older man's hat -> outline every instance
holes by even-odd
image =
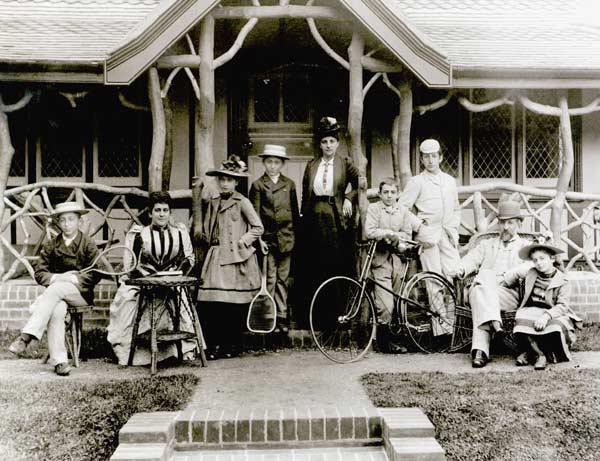
[[[218,169],[212,169],[206,172],[206,176],[227,176],[237,178],[243,178],[248,177],[247,168],[245,162],[241,161],[239,157],[235,155],[230,155],[227,160],[223,161],[221,165]]]
[[[75,213],[81,215],[86,214],[90,212],[77,202],[73,201],[70,201],[57,204],[53,212],[50,216],[50,219],[57,220],[61,214],[72,212],[70,213]]]
[[[525,217],[521,212],[520,203],[516,201],[512,200],[506,200],[498,203],[498,214],[497,216],[498,220],[521,219],[521,220]]]
[[[424,154],[429,154],[433,153],[440,152],[440,145],[438,141],[434,139],[425,139],[420,145],[420,152]]]
[[[339,135],[340,127],[336,118],[332,117],[322,117],[319,121],[317,128],[318,137],[322,138],[330,136],[337,138]]]
[[[264,147],[263,152],[258,156],[262,158],[272,157],[281,158],[279,159],[286,160],[290,158],[287,155],[286,148],[285,146],[269,144],[266,144]]]
[[[523,260],[531,260],[531,255],[534,251],[539,250],[543,250],[548,252],[549,254],[554,255],[564,253],[564,250],[557,247],[551,245],[543,244],[535,243],[537,244],[531,244],[524,247],[519,250],[519,257]]]

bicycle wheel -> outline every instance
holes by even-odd
[[[329,279],[322,283],[316,291],[312,299],[309,318],[312,337],[320,351],[329,359],[338,363],[351,363],[363,357],[371,345],[375,332],[375,317],[374,306],[370,296],[356,280],[342,276],[338,276]]]
[[[401,311],[403,323],[414,344],[422,351],[427,353],[438,352],[444,352],[450,348],[454,329],[456,298],[452,285],[442,276],[433,272],[422,272],[412,277],[406,284],[401,301]]]

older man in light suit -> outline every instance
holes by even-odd
[[[443,159],[439,142],[433,139],[427,139],[420,144],[421,160],[424,167],[424,171],[410,179],[397,202],[410,209],[415,208],[417,217],[427,225],[422,227],[415,238],[423,244],[423,250],[420,256],[423,271],[432,271],[441,274],[448,275],[453,272],[460,259],[458,248],[460,217],[460,210],[455,178],[441,171],[440,164]],[[453,333],[449,325],[434,323],[434,335],[449,334]],[[430,299],[436,299],[432,292],[436,287],[429,287]],[[444,306],[431,306],[437,310],[443,310]]]
[[[450,275],[462,277],[478,272],[469,291],[469,302],[471,307],[473,323],[472,356],[472,365],[476,368],[484,367],[489,360],[489,349],[492,336],[504,337],[505,332],[502,326],[501,311],[513,311],[517,309],[519,301],[517,291],[500,285],[503,280],[506,271],[524,263],[519,256],[519,250],[532,242],[519,236],[518,232],[523,218],[521,214],[519,202],[508,200],[499,203],[498,222],[499,237],[483,240],[462,259],[455,269]]]

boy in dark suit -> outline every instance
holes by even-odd
[[[295,234],[299,221],[299,211],[295,183],[289,178],[281,174],[281,169],[288,158],[285,146],[273,145],[265,145],[264,150],[259,156],[263,159],[265,173],[251,185],[249,196],[250,200],[262,220],[264,228],[263,238],[265,247],[263,251],[268,249],[267,276],[267,286],[276,303],[277,309],[277,326],[276,331],[286,333],[288,329],[287,299],[288,293],[288,280],[291,263],[291,255],[295,242]]]

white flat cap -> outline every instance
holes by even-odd
[[[438,141],[434,139],[425,139],[420,145],[420,152],[425,154],[439,152],[440,150],[440,145]]]

